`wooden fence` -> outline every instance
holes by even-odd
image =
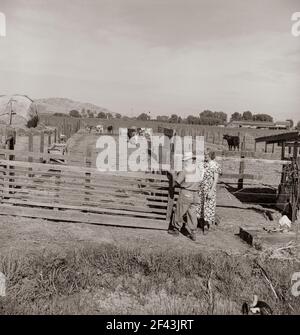
[[[6,214],[71,221],[108,224],[149,228],[167,229],[178,194],[178,190],[174,185],[171,174],[153,173],[150,168],[148,172],[99,172],[95,167],[95,159],[89,147],[84,155],[80,154],[76,157],[72,155],[51,154],[44,152],[45,144],[51,140],[46,140],[41,132],[40,150],[34,152],[32,144],[33,138],[29,135],[29,151],[0,149],[0,186],[1,214]],[[236,179],[241,187],[244,180],[258,180],[260,176],[245,173],[241,168],[238,173],[223,173],[220,180]],[[62,164],[49,164],[52,160],[60,160]],[[73,165],[73,161],[81,162],[78,167]],[[223,159],[229,153],[223,153]],[[238,152],[235,157],[239,158]]]
[[[175,124],[151,120],[146,121],[142,120],[105,119],[95,118],[79,118],[63,117],[43,115],[41,118],[42,122],[50,126],[57,127],[59,133],[65,134],[68,138],[86,125],[102,124],[106,127],[112,124],[113,128],[113,134],[117,135],[120,127],[128,128],[132,126],[152,128],[154,132],[163,132],[163,129],[175,129],[177,134],[180,136],[204,136],[205,142],[221,146],[227,146],[226,142],[223,138],[224,134],[239,136],[242,150],[274,153],[281,150],[272,144],[271,148],[264,146],[264,144],[255,144],[255,138],[261,136],[273,134],[278,134],[286,132],[285,130],[254,129],[244,128],[231,128],[212,126],[199,125],[181,124]]]
[[[56,165],[21,161],[0,160],[0,186],[1,204],[0,213],[33,217],[82,222],[97,223],[148,228],[167,229],[169,214],[169,179],[164,175],[156,175],[144,173],[112,173],[100,172],[95,168]]]

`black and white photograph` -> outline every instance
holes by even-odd
[[[0,0],[0,317],[23,315],[31,316],[90,315],[109,318],[103,324],[103,330],[131,333],[186,332],[201,330],[199,316],[285,316],[300,315],[300,0]],[[150,317],[144,321],[137,316]]]

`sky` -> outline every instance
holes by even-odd
[[[291,34],[292,22],[291,17],[294,12],[300,12],[300,0],[74,0],[0,0],[0,11],[6,15],[6,37],[0,37],[0,94],[26,94],[33,98],[64,97],[83,102],[90,102],[122,114],[132,116],[147,112],[153,117],[175,113],[184,117],[197,114],[205,109],[224,112],[228,114],[249,110],[253,113],[270,113],[277,121],[292,118],[296,121],[300,120],[300,38]]]

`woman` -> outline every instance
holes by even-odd
[[[205,223],[209,228],[211,224],[215,223],[216,215],[216,200],[217,192],[216,194],[218,179],[221,173],[221,169],[219,165],[215,160],[216,156],[215,152],[207,149],[205,153],[204,173],[204,177],[199,189],[200,205],[198,206],[197,213],[198,217],[203,218]]]

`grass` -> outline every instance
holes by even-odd
[[[252,257],[230,256],[224,253],[207,254],[193,253],[177,253],[175,249],[164,252],[147,249],[119,247],[111,244],[102,245],[88,245],[80,249],[61,252],[46,252],[42,254],[32,253],[27,255],[14,253],[0,257],[0,271],[7,276],[7,296],[0,299],[0,314],[212,314],[240,314],[242,302],[252,300],[253,294],[257,294],[259,298],[268,302],[277,314],[300,314],[299,298],[295,298],[289,294],[291,274],[299,268],[299,264],[285,261],[271,260],[260,260],[281,299],[277,301]],[[210,279],[211,291],[208,284]]]

